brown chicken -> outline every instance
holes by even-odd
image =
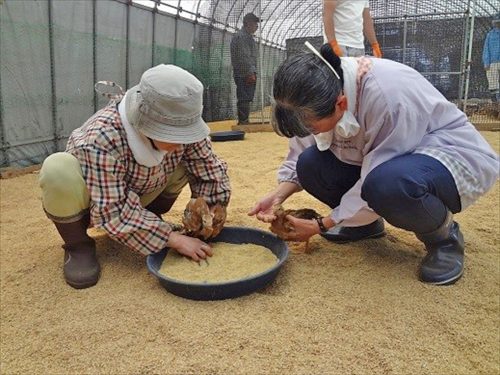
[[[214,206],[213,213],[213,221],[212,225],[213,229],[212,236],[210,237],[214,237],[218,235],[221,231],[226,221],[227,214],[226,207],[222,206],[222,205],[218,203]]]
[[[189,201],[184,211],[184,214],[182,220],[185,232],[188,235],[206,240],[219,234],[222,229],[226,219],[226,209],[222,205],[218,204],[213,208],[213,212],[210,212],[210,208],[206,202],[202,197],[198,197]]]
[[[293,226],[289,220],[285,217],[288,215],[303,219],[313,219],[322,217],[315,210],[311,209],[286,210],[280,205],[274,208],[274,214],[276,215],[276,219],[271,223],[270,230],[283,240],[287,240],[290,233],[293,232]],[[305,252],[307,253],[309,249],[308,246],[308,241],[306,241]]]

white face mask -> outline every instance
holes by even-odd
[[[330,148],[331,144],[333,140],[333,130],[327,132],[321,133],[314,135],[313,136],[316,142],[317,147],[320,151],[324,151]]]
[[[360,129],[360,126],[353,114],[349,111],[345,111],[342,117],[336,125],[335,130],[336,134],[344,138],[350,138],[358,134]]]
[[[339,136],[343,138],[350,138],[358,134],[360,129],[360,126],[353,114],[349,111],[345,111],[341,119],[337,123],[335,127],[335,133]],[[332,143],[334,134],[334,130],[330,130],[330,131],[313,135],[315,139],[317,147],[320,151],[324,151],[330,148]]]

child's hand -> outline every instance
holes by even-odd
[[[207,244],[199,239],[187,236],[181,234],[176,232],[172,232],[167,243],[167,246],[175,250],[180,254],[189,257],[195,261],[199,261],[213,255],[212,248]]]

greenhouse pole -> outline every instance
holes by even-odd
[[[97,83],[97,44],[96,40],[97,34],[96,36],[97,29],[96,25],[97,13],[97,0],[93,0],[92,7],[93,12],[92,17],[92,47],[93,55],[92,59],[93,67],[93,84]],[[93,100],[94,112],[97,112],[98,103],[96,90],[92,90],[93,92]]]
[[[404,15],[404,21],[403,40],[402,59],[402,63],[405,64],[406,64],[406,55],[407,39],[408,21],[408,15]]]
[[[460,61],[460,78],[458,92],[458,97],[460,100],[459,105],[461,110],[463,107],[464,93],[465,91],[464,87],[465,83],[466,57],[467,53],[467,46],[468,42],[467,41],[469,33],[469,24],[468,20],[469,16],[469,9],[467,9],[464,14],[464,27],[462,47],[462,51]]]
[[[475,8],[476,0],[472,0],[470,30],[469,37],[467,61],[466,71],[464,99],[463,110],[464,114],[466,111],[467,103],[470,78],[470,74],[472,59],[472,47],[474,31],[475,15]],[[470,5],[470,0],[469,1],[469,7]]]
[[[49,0],[47,4],[48,4],[49,40],[50,71],[51,83],[51,102],[52,112],[53,132],[54,136],[55,152],[59,151],[58,150],[58,146],[59,134],[57,124],[57,104],[56,93],[55,70],[55,64],[53,32],[53,25],[52,4],[52,0]]]
[[[152,46],[151,67],[155,66],[156,52],[156,15],[158,11],[158,4],[157,0],[155,0],[153,11],[152,20]]]
[[[261,77],[260,81],[261,95],[261,124],[265,123],[264,122],[264,84],[263,59],[263,51],[262,24],[262,20],[261,23],[261,27],[258,29],[260,30],[259,35],[259,62],[260,66],[259,69]],[[262,2],[263,1],[259,0],[259,16],[261,19],[262,15]]]
[[[125,90],[127,90],[129,86],[129,59],[130,37],[130,7],[132,0],[128,0],[127,2],[126,17],[126,41],[125,62]]]
[[[0,75],[0,146],[2,151],[4,164],[7,166],[9,165],[8,155],[7,150],[7,146],[5,140],[4,124],[3,119],[3,108],[2,95],[1,74]],[[0,24],[0,33],[1,31],[1,22]],[[1,50],[1,43],[0,45],[0,52]],[[2,166],[1,162],[0,164],[0,168]],[[1,42],[1,37],[0,39],[0,44]]]
[[[174,26],[175,24],[174,31],[174,45],[173,64],[176,65],[177,63],[177,56],[178,36],[178,21],[180,17],[181,4],[181,0],[179,0],[177,6]]]

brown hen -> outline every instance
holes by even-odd
[[[188,235],[206,240],[219,234],[222,229],[226,219],[226,208],[219,204],[215,206],[212,213],[207,203],[202,197],[198,197],[189,201],[184,211],[184,214],[182,220],[185,232]]]
[[[213,212],[213,221],[212,225],[213,229],[212,236],[213,237],[217,236],[221,231],[226,221],[227,214],[226,209],[226,207],[221,205],[222,204],[217,203],[214,207]]]
[[[293,232],[293,226],[289,220],[285,217],[288,215],[303,219],[312,219],[319,218],[322,216],[313,209],[301,209],[295,210],[289,209],[285,210],[281,205],[274,207],[274,213],[276,218],[271,224],[270,228],[271,232],[275,233],[278,237],[284,240],[288,240],[289,234]],[[305,252],[307,253],[309,249],[308,246],[308,241],[306,241]]]

